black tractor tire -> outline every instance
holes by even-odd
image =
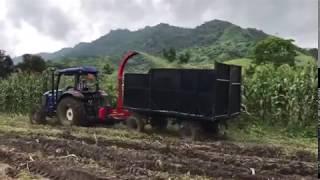
[[[190,139],[194,141],[198,140],[202,140],[201,139],[203,131],[203,127],[200,122],[189,120],[185,120],[181,122],[180,127],[180,135],[185,139]]]
[[[205,132],[209,135],[213,135],[215,137],[225,137],[226,135],[226,131],[227,127],[225,123],[224,122],[216,121],[214,122],[210,122],[204,123],[204,128]]]
[[[144,116],[141,116],[137,114],[134,114],[130,116],[126,121],[127,128],[133,130],[140,132],[143,132],[144,130],[145,125],[145,121],[143,117]]]
[[[45,107],[40,106],[36,106],[34,107],[33,107],[29,115],[29,119],[31,124],[45,124],[46,122],[46,112],[44,108]]]
[[[160,131],[162,131],[166,129],[168,124],[168,120],[164,118],[158,117],[152,117],[150,121],[150,124],[153,130]]]
[[[66,126],[70,126],[74,125],[79,126],[84,126],[88,125],[86,118],[86,113],[84,103],[80,100],[73,97],[65,97],[58,103],[57,110],[57,117],[59,121],[60,124]]]

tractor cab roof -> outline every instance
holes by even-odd
[[[58,74],[63,75],[68,75],[85,74],[97,74],[98,72],[98,70],[94,67],[86,66],[82,66],[84,67],[75,67],[63,69],[57,71]]]

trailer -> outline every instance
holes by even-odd
[[[241,110],[241,66],[229,65],[221,63],[215,63],[215,69],[170,69],[166,68],[158,69],[151,69],[147,74],[127,73],[124,76],[123,91],[123,108],[133,113],[126,121],[129,128],[143,131],[146,124],[150,124],[155,129],[161,130],[166,128],[168,123],[168,119],[173,119],[173,122],[179,124],[183,135],[189,135],[194,139],[204,130],[211,132],[218,133],[219,129],[226,121],[239,115]]]

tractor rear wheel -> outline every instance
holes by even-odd
[[[40,106],[36,106],[34,107],[33,107],[29,115],[29,119],[31,124],[45,124],[46,122],[46,112],[44,108],[45,107]]]
[[[83,102],[81,102],[81,100],[76,99],[72,97],[64,97],[59,103],[57,107],[57,115],[59,122],[63,125],[69,126],[74,125],[83,125],[81,126],[87,125],[86,118],[85,108]]]
[[[144,130],[145,125],[145,121],[142,116],[135,114],[131,115],[126,121],[126,124],[129,130],[130,129],[135,130],[139,132],[143,132]]]
[[[166,129],[168,124],[168,120],[164,118],[160,117],[152,117],[152,119],[150,121],[151,127],[155,130],[161,131]]]

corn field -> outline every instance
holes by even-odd
[[[285,65],[278,67],[268,64],[269,65],[256,66],[252,66],[245,70],[243,86],[244,91],[243,96],[243,101],[250,113],[259,120],[270,125],[275,125],[295,127],[299,127],[314,126],[314,121],[317,117],[317,68],[315,64],[310,64],[303,66],[292,67]]]
[[[19,113],[23,114],[28,113],[33,105],[40,102],[41,96],[45,88],[44,83],[45,77],[40,74],[33,74],[18,73],[11,75],[8,79],[4,80],[0,80],[0,112],[13,113]]]

